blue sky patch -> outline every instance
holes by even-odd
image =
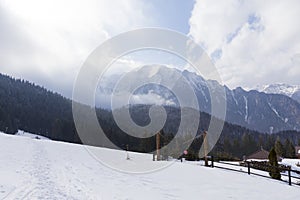
[[[234,32],[228,34],[226,38],[227,39],[227,43],[231,43],[231,42],[238,34],[241,28],[242,27],[238,27]]]
[[[222,49],[216,49],[212,54],[211,52],[211,56],[210,56],[213,61],[220,59],[222,55]]]

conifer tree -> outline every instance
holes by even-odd
[[[272,150],[270,152],[268,157],[270,165],[270,171],[269,173],[272,178],[275,179],[281,180],[281,176],[280,171],[278,167],[277,155],[275,150],[273,147]]]
[[[284,156],[285,154],[284,148],[279,138],[278,137],[275,143],[275,150],[278,156]]]
[[[286,151],[285,156],[287,158],[294,158],[295,156],[295,148],[293,144],[291,143],[289,139],[286,139],[285,144],[285,153]]]

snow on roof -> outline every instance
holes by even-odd
[[[300,146],[296,146],[295,149],[296,154],[300,154]]]

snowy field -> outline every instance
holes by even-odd
[[[284,164],[291,166],[291,169],[294,170],[300,171],[300,167],[297,166],[297,164],[300,164],[300,159],[283,159],[281,163]]]
[[[26,137],[34,139],[37,139],[48,140],[50,139],[39,135],[33,134],[20,130],[18,130],[18,132],[14,135],[19,136]]]
[[[114,199],[129,200],[154,199],[158,200],[163,199],[169,200],[218,199],[299,199],[300,191],[300,186],[290,186],[285,183],[273,180],[255,176],[213,168],[208,168],[195,164],[177,162],[166,168],[153,173],[143,174],[130,174],[118,172],[100,164],[83,146],[47,140],[40,140],[29,137],[23,137],[8,135],[0,133],[0,199],[98,199],[109,200]],[[96,150],[110,157],[121,165],[128,165],[128,163],[139,165],[139,163],[149,166],[165,165],[165,162],[152,162],[152,155],[142,154],[130,153],[131,160],[126,160],[126,153],[122,151],[118,151],[99,148]]]

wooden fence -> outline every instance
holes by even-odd
[[[208,167],[212,167],[212,168],[220,168],[220,169],[229,170],[231,171],[239,172],[239,173],[247,173],[248,175],[256,175],[256,176],[272,179],[270,176],[261,173],[257,173],[258,170],[259,172],[269,173],[269,171],[259,169],[255,168],[251,165],[251,162],[246,161],[244,162],[245,165],[237,165],[238,164],[228,163],[228,162],[215,161],[214,157],[211,156],[209,159],[210,160],[210,165],[208,165]],[[275,168],[276,169],[279,170],[282,177],[287,177],[287,180],[282,180],[282,179],[278,181],[284,181],[284,182],[287,182],[290,185],[294,184],[294,185],[300,186],[300,171],[293,170],[287,167],[287,168],[285,168],[284,169],[282,167],[267,166],[268,168]],[[247,171],[244,171],[240,169],[234,169],[233,166],[237,168],[237,167],[246,167],[247,168]],[[293,175],[292,175],[292,172],[296,174],[299,174],[299,176],[298,177]],[[297,180],[297,182],[293,182],[292,179]],[[276,179],[273,179],[273,180],[276,180]],[[285,172],[284,174],[283,172]]]

